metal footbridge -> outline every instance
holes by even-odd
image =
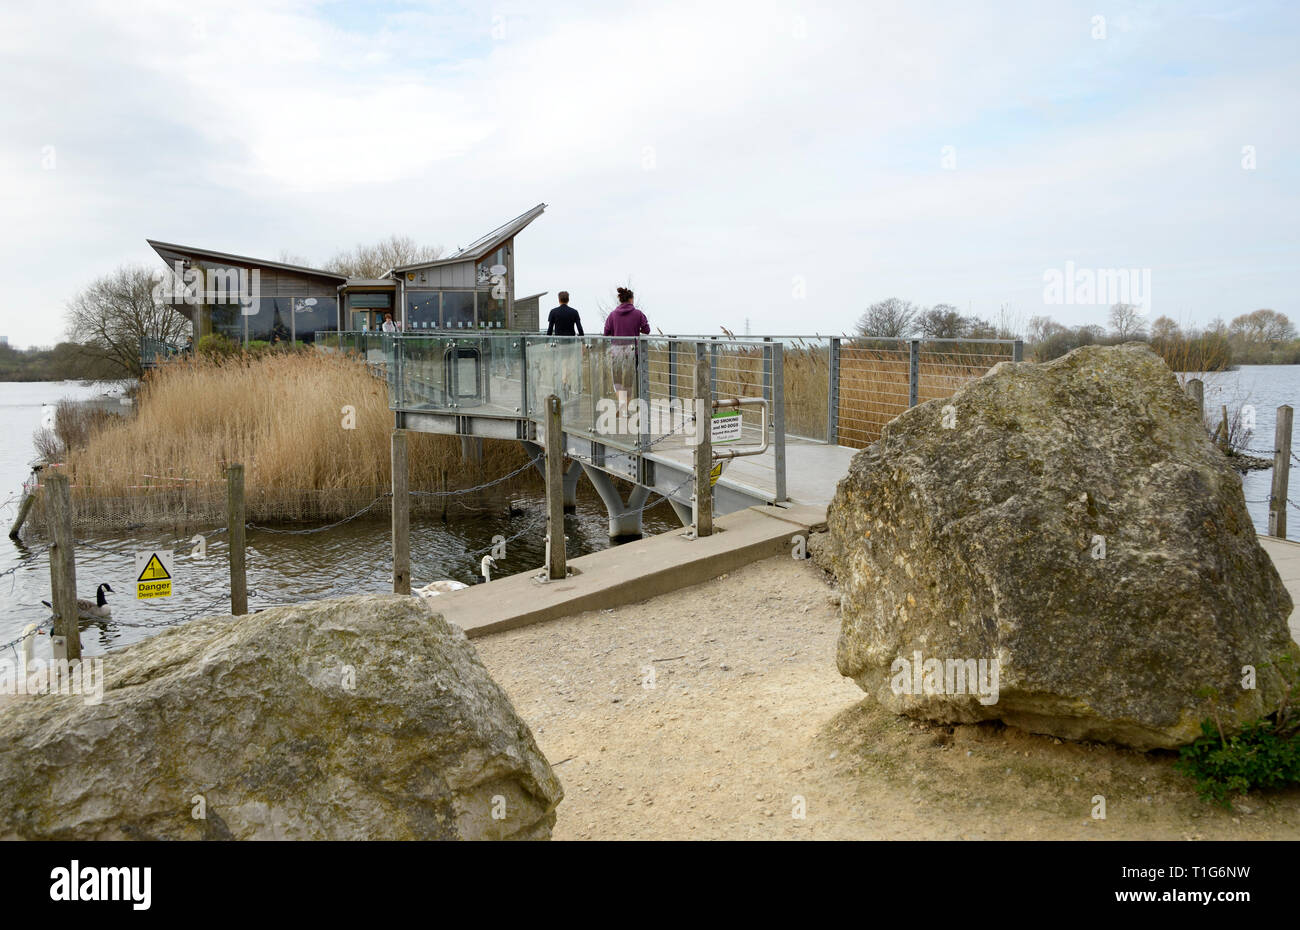
[[[350,333],[318,335],[318,346],[358,354],[387,382],[395,428],[463,437],[468,448],[483,439],[518,441],[538,455],[546,397],[560,397],[566,504],[575,504],[577,480],[585,473],[607,505],[611,537],[640,536],[642,509],[652,493],[668,498],[684,524],[690,522],[695,432],[703,419],[727,418],[722,434],[714,428],[712,444],[721,472],[713,488],[713,513],[721,515],[759,504],[828,504],[855,451],[877,438],[881,427],[908,406],[949,394],[999,361],[1020,358],[1020,343],[1009,340],[867,339],[812,336],[731,337],[727,336],[555,337],[518,333]],[[708,361],[708,397],[696,396],[696,360]],[[632,486],[625,496],[615,478]]]

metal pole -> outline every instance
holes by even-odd
[[[1289,465],[1291,454],[1291,441],[1293,408],[1287,404],[1277,408],[1275,435],[1275,453],[1269,509],[1268,530],[1270,536],[1286,539],[1287,534],[1287,520]]]
[[[909,408],[918,405],[919,393],[919,352],[920,340],[912,339],[909,344],[910,348],[909,369]]]
[[[409,531],[410,522],[409,477],[406,431],[396,428],[391,435],[391,471],[392,567],[393,593],[407,595],[411,594]]]
[[[243,464],[232,464],[227,468],[228,492],[227,521],[228,525],[231,596],[231,614],[238,616],[248,613],[245,552],[245,523],[244,468]]]
[[[785,410],[784,391],[784,347],[782,343],[775,343],[770,350],[771,376],[771,396],[770,401],[774,431],[773,441],[775,480],[775,501],[787,500],[786,485]]]
[[[675,341],[670,338],[668,342],[668,380],[669,400],[672,401],[678,397],[678,370],[677,345]]]
[[[649,358],[650,344],[648,339],[639,336],[635,344],[637,368],[637,403],[641,414],[638,418],[639,422],[639,450],[644,452],[650,445],[650,405],[651,401],[649,383]]]
[[[547,507],[547,567],[549,580],[563,580],[566,576],[566,559],[564,525],[564,449],[561,418],[561,405],[559,397],[553,394],[546,398],[545,472]]]
[[[48,534],[53,541],[50,550],[51,600],[54,614],[54,625],[52,633],[53,658],[75,660],[81,657],[76,589],[75,556],[69,481],[66,475],[54,473],[45,478],[46,505]]]
[[[772,400],[773,382],[773,350],[772,337],[764,337],[762,364],[762,396],[770,404]]]
[[[841,340],[837,337],[833,337],[829,340],[828,379],[827,443],[838,444],[838,423],[839,387],[841,364]]]
[[[712,399],[717,393],[717,378],[718,358],[717,337],[712,335],[709,350],[709,370],[710,374],[709,391],[709,402],[711,406]]]
[[[1013,361],[1018,362],[1023,361],[1023,352],[1024,344],[1022,339],[1016,339],[1013,345]]]
[[[711,436],[711,423],[713,395],[711,386],[713,376],[710,355],[714,347],[710,347],[710,353],[706,354],[705,343],[696,343],[694,388],[696,423],[696,443],[694,457],[694,493],[693,498],[695,538],[711,536],[713,526],[711,473],[712,463]]]

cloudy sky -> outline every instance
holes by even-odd
[[[395,232],[454,249],[539,202],[550,207],[518,240],[516,294],[569,289],[581,311],[612,303],[613,287],[630,281],[654,325],[666,332],[717,332],[719,326],[762,333],[843,332],[872,300],[893,296],[1021,321],[1045,312],[1069,323],[1105,322],[1104,305],[1046,302],[1045,276],[1077,270],[1150,270],[1149,310],[1194,325],[1268,306],[1300,319],[1296,298],[1300,152],[1300,5],[1286,2],[773,2],[312,2],[308,0],[6,3],[0,13],[0,166],[6,299],[0,302],[0,330],[14,345],[51,344],[64,334],[64,306],[82,285],[126,262],[162,267],[145,237],[275,259],[283,250],[313,262]]]

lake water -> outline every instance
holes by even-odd
[[[79,540],[93,545],[77,547],[77,586],[80,597],[92,597],[99,583],[113,586],[111,621],[82,622],[83,653],[91,655],[153,635],[156,623],[229,610],[228,552],[221,534],[210,538],[205,559],[192,558],[189,538],[163,531],[108,535],[79,534]],[[246,555],[250,608],[351,593],[391,591],[390,571],[391,537],[387,515],[379,519],[360,519],[327,531],[306,535],[286,535],[248,530]],[[447,577],[472,584],[478,572],[478,559],[465,554],[491,546],[494,535],[508,537],[534,526],[538,529],[507,545],[507,556],[494,571],[500,576],[538,570],[544,561],[545,498],[539,482],[536,490],[515,491],[487,501],[486,513],[451,507],[447,524],[439,517],[411,517],[412,586]],[[19,492],[35,454],[32,438],[42,421],[42,406],[64,398],[89,399],[100,397],[104,388],[71,382],[0,383],[0,433],[7,438],[0,454],[0,516],[6,534],[16,512]],[[17,571],[0,579],[0,644],[14,640],[28,623],[43,621],[51,614],[40,602],[50,598],[49,562],[45,555],[25,560],[24,556],[43,545],[44,540],[28,530],[28,546],[3,538],[0,572],[18,565]],[[577,513],[565,517],[570,558],[609,547],[606,510],[588,483],[581,481]],[[134,600],[134,551],[155,547],[173,548],[176,554],[174,596],[165,600]],[[665,532],[682,526],[666,502],[643,514],[646,533]],[[48,655],[48,638],[37,641],[37,655]]]
[[[92,596],[97,585],[107,581],[115,590],[112,620],[83,624],[83,652],[92,655],[154,634],[157,623],[228,610],[228,556],[221,536],[212,537],[205,560],[190,557],[191,544],[166,532],[81,537],[96,548],[78,547],[77,582],[80,596]],[[284,535],[248,531],[247,554],[250,608],[348,593],[389,591],[390,536],[388,519],[359,520],[312,535]],[[446,524],[439,517],[411,517],[412,581],[415,587],[441,577],[473,582],[478,560],[465,554],[490,546],[494,535],[511,536],[534,524],[540,529],[513,543],[497,571],[503,575],[535,570],[544,562],[544,495],[539,490],[502,497],[490,513],[457,513]],[[90,399],[102,396],[103,387],[72,382],[0,383],[0,478],[0,518],[6,532],[16,512],[19,490],[35,454],[32,438],[42,421],[42,406],[65,398]],[[1257,424],[1250,446],[1264,450],[1272,447],[1276,407],[1300,401],[1300,366],[1246,366],[1235,372],[1206,376],[1206,409],[1254,404]],[[47,557],[25,559],[32,549],[4,538],[0,572],[19,566],[0,581],[0,645],[14,639],[28,623],[43,621],[50,613],[40,602],[49,598],[50,583]],[[177,577],[172,599],[140,602],[133,598],[133,559],[136,549],[175,548]],[[609,547],[604,507],[586,482],[581,482],[578,513],[565,518],[571,556]],[[1271,469],[1243,475],[1243,492],[1258,531],[1266,531]],[[663,503],[645,514],[647,533],[665,532],[681,526],[668,506]],[[1300,511],[1292,508],[1288,538],[1300,540]],[[38,650],[48,650],[48,640],[38,642]],[[1300,502],[1300,487],[1290,494]],[[36,549],[41,542],[28,534]]]

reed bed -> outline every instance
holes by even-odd
[[[354,357],[325,353],[290,353],[225,359],[180,359],[152,370],[140,390],[135,417],[99,426],[81,448],[69,450],[62,467],[71,478],[77,525],[103,527],[224,525],[226,465],[244,463],[248,518],[255,522],[329,521],[347,516],[390,491],[390,436],[392,425],[387,386]],[[472,487],[525,465],[528,457],[517,443],[484,443],[481,462],[462,460],[459,438],[411,432],[407,438],[411,489],[431,491]],[[442,498],[413,496],[411,505],[418,513],[443,510]],[[525,470],[510,483],[521,485],[537,479]],[[388,512],[382,500],[373,513]]]

